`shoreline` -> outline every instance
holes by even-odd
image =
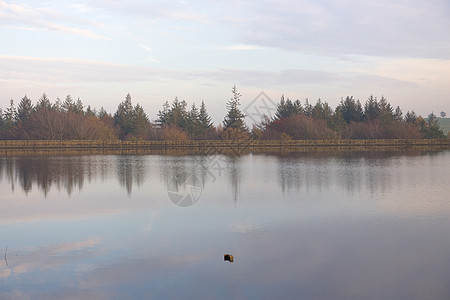
[[[337,146],[341,147],[350,146],[395,146],[399,147],[420,146],[450,146],[450,139],[338,139],[334,140],[290,140],[286,141],[282,140],[199,140],[177,141],[132,141],[110,140],[0,140],[0,149],[37,149],[66,148],[99,148],[104,149],[127,148],[141,148],[154,149],[177,148],[207,148],[211,147],[220,148],[251,148],[280,147],[284,148],[301,147],[330,147]]]
[[[272,140],[204,140],[198,141],[194,140],[188,141],[130,141],[66,140],[61,141],[47,140],[0,140],[0,155],[23,154],[143,154],[192,155],[197,154],[201,155],[228,154],[237,155],[251,153],[276,153],[354,151],[431,151],[450,150],[450,139],[438,140],[414,140],[410,139],[404,140],[385,139],[381,140],[294,140],[290,141]]]

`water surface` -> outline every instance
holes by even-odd
[[[436,152],[358,152],[279,154],[251,154],[238,157],[210,156],[112,155],[36,155],[1,157],[0,162],[0,298],[60,299],[77,298],[104,299],[148,298],[233,299],[448,299],[450,295],[450,151]],[[222,261],[225,253],[234,255],[234,263]]]

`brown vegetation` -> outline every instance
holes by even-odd
[[[80,99],[73,101],[69,94],[62,103],[59,98],[52,104],[44,93],[34,106],[27,97],[22,98],[17,108],[11,99],[9,107],[0,112],[0,139],[45,140],[111,140],[138,141],[153,140],[176,141],[201,140],[280,140],[284,141],[299,140],[372,139],[439,139],[445,137],[434,114],[430,114],[427,119],[416,115],[414,111],[408,113],[403,117],[400,107],[394,109],[384,97],[379,100],[371,95],[364,104],[350,96],[342,100],[334,110],[327,103],[319,99],[313,106],[307,99],[303,105],[299,100],[293,101],[282,98],[278,104],[273,118],[265,117],[264,121],[255,125],[250,132],[244,122],[245,116],[239,108],[241,95],[234,86],[232,90],[233,96],[227,104],[227,113],[222,124],[216,127],[209,116],[204,101],[198,109],[194,103],[189,110],[186,101],[175,99],[172,103],[166,102],[154,123],[149,120],[143,108],[139,104],[133,105],[129,93],[118,106],[114,115],[108,113],[102,108],[97,112],[89,106],[85,109]]]

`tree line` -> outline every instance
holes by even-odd
[[[0,139],[89,140],[87,139],[158,140],[221,139],[252,139],[273,140],[308,139],[395,139],[446,138],[439,126],[438,118],[432,113],[425,119],[413,111],[403,114],[401,107],[394,108],[384,97],[371,96],[363,103],[349,96],[342,100],[334,110],[327,102],[318,99],[314,105],[307,98],[303,103],[299,100],[292,100],[283,96],[276,105],[274,116],[262,116],[261,122],[254,124],[252,129],[248,128],[245,122],[245,116],[240,107],[241,96],[235,85],[231,90],[232,96],[226,104],[227,112],[221,125],[215,126],[203,101],[198,108],[194,103],[189,107],[187,101],[176,98],[171,102],[166,101],[158,112],[156,120],[150,121],[141,104],[133,105],[130,94],[126,95],[125,100],[119,104],[114,114],[107,113],[103,107],[97,110],[85,105],[79,98],[75,100],[68,94],[64,100],[58,98],[52,103],[45,93],[34,103],[25,95],[16,106],[13,99],[10,104],[5,110],[0,109]]]

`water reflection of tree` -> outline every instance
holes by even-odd
[[[95,157],[83,156],[59,156],[55,157],[45,156],[18,156],[20,157],[2,158],[0,161],[0,166],[1,182],[5,176],[13,191],[17,183],[27,195],[35,185],[46,195],[54,187],[59,190],[64,189],[70,196],[75,188],[82,189],[86,178],[90,182],[92,178],[101,175],[104,179],[106,173],[110,172],[111,163],[99,156]]]
[[[116,163],[116,168],[118,179],[121,185],[126,188],[129,195],[131,194],[132,190],[133,184],[137,184],[137,186],[142,186],[145,176],[145,172],[146,170],[143,158],[140,156],[132,156],[124,155],[122,156],[118,156]]]
[[[49,156],[43,155],[29,156],[6,157],[0,158],[0,182],[8,182],[12,190],[18,186],[27,194],[37,187],[46,197],[51,189],[64,190],[69,196],[77,189],[81,190],[86,182],[90,182],[95,178],[105,182],[114,173],[119,183],[131,194],[133,187],[143,185],[149,167],[146,163],[148,156],[144,155],[55,155]],[[167,186],[171,184],[182,184],[189,176],[194,175],[195,180],[199,180],[199,186],[203,186],[209,176],[207,169],[202,161],[206,157],[190,156],[158,156],[162,163],[160,169],[165,179],[164,180]]]
[[[239,184],[241,180],[241,159],[239,156],[221,155],[203,155],[199,156],[162,156],[161,161],[160,177],[169,191],[177,192],[182,189],[187,181],[191,184],[205,188],[207,183],[216,181],[220,176],[227,176],[232,188],[232,194],[234,201],[237,201],[239,193]]]
[[[282,155],[278,155],[278,173],[279,183],[283,192],[294,190],[304,190],[308,192],[312,189],[318,190],[329,189],[333,184],[344,187],[350,193],[366,188],[372,193],[379,191],[383,192],[395,186],[398,175],[395,170],[395,164],[401,164],[400,157],[405,156],[418,156],[424,154],[421,152],[386,152],[346,152],[324,153],[301,153]]]
[[[235,204],[237,203],[238,196],[240,191],[239,190],[239,184],[242,179],[241,176],[241,157],[239,156],[228,156],[226,157],[227,169],[228,173],[230,182],[232,187],[233,197]]]
[[[169,191],[177,192],[184,188],[187,180],[191,184],[204,188],[205,184],[208,179],[208,169],[207,167],[208,161],[206,156],[162,156],[161,161],[160,176]]]

